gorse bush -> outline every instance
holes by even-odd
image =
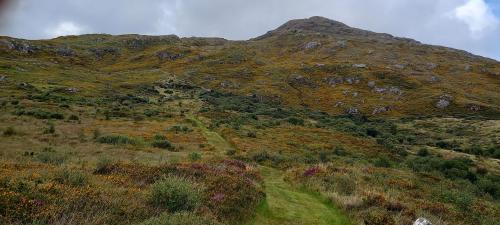
[[[201,203],[203,199],[203,187],[198,184],[191,181],[185,178],[174,176],[169,176],[155,182],[151,187],[151,191],[149,199],[151,203],[157,206],[168,209],[170,212],[187,211],[192,211],[196,209]]]
[[[154,136],[152,141],[151,144],[152,147],[164,149],[172,149],[174,148],[172,144],[169,142],[165,136],[158,134]]]
[[[154,217],[140,223],[139,225],[222,225],[217,222],[200,216],[190,212],[179,212],[181,213],[176,213],[172,214],[168,213],[165,213],[157,217]]]

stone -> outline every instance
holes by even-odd
[[[347,109],[346,112],[348,115],[358,115],[360,113],[359,109],[358,109],[354,107],[351,107]]]
[[[430,62],[431,63],[427,63],[426,66],[428,70],[433,70],[437,68],[438,66],[438,64]]]
[[[367,84],[368,87],[370,88],[374,88],[376,86],[376,82],[374,81],[369,81]]]
[[[471,111],[475,111],[476,112],[481,110],[481,107],[478,105],[474,104],[470,104],[466,107]]]
[[[80,90],[78,88],[70,87],[71,88],[67,88],[65,91],[68,93],[75,94],[73,93],[78,93]]]
[[[313,42],[309,42],[305,44],[304,49],[307,50],[312,50],[316,49],[321,46],[321,43],[320,42],[312,41]]]
[[[471,72],[472,70],[472,66],[467,64],[467,65],[464,66],[464,70],[467,72]]]
[[[336,48],[346,48],[347,46],[347,41],[344,40],[340,40],[336,42],[335,45]]]
[[[396,95],[402,95],[402,93],[403,93],[401,89],[397,87],[390,87],[389,90],[390,93]]]
[[[329,76],[331,77],[326,77],[324,80],[325,83],[333,87],[337,85],[338,84],[343,84],[344,80],[343,78],[339,77]]]
[[[359,96],[359,92],[353,92],[352,95],[354,98],[358,97]]]
[[[6,76],[4,75],[0,75],[0,82],[6,80]]]
[[[365,64],[353,64],[353,67],[356,68],[362,69],[367,68],[367,65]]]
[[[419,218],[412,224],[415,225],[433,225],[430,221],[424,218]]]
[[[435,83],[441,82],[441,78],[440,78],[437,76],[431,76],[429,80],[430,82]]]
[[[344,102],[340,101],[337,101],[334,106],[334,107],[338,108],[336,107],[340,107],[344,106]]]
[[[451,103],[453,101],[453,97],[449,95],[445,94],[440,96],[438,101],[436,102],[435,106],[440,109],[444,109],[448,107]]]
[[[393,107],[386,106],[384,107],[378,107],[373,110],[372,115],[374,115],[387,112],[391,110],[392,108]]]
[[[394,67],[392,68],[399,69],[401,70],[406,68],[406,66],[401,64],[396,64],[392,66]]]
[[[374,86],[373,91],[377,93],[382,94],[387,92],[387,88],[375,87]]]

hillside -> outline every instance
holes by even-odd
[[[435,224],[495,224],[500,218],[500,62],[451,48],[423,44],[414,40],[354,28],[319,16],[307,19],[293,20],[259,37],[245,41],[234,41],[217,38],[180,38],[174,35],[161,36],[93,34],[61,37],[49,40],[24,40],[0,36],[0,150],[0,224],[183,224],[178,222],[192,220],[192,224],[250,224],[311,223],[316,220],[316,224],[408,224],[420,217],[426,217]],[[300,211],[301,204],[332,213],[315,213]],[[185,204],[177,205],[168,199],[176,198]],[[171,194],[185,191],[186,195]],[[282,214],[279,210],[294,212]]]

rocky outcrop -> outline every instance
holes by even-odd
[[[70,47],[66,46],[61,46],[63,47],[58,47],[56,50],[56,54],[58,54],[58,55],[67,57],[75,55],[75,53]]]
[[[97,59],[101,59],[108,55],[112,55],[114,56],[119,55],[120,51],[118,48],[110,47],[104,47],[102,48],[95,48],[90,50],[94,55]]]
[[[161,60],[167,60],[174,61],[183,57],[184,55],[180,53],[175,53],[167,50],[163,50],[156,53],[156,56]]]
[[[320,42],[312,41],[313,42],[309,42],[304,45],[304,49],[307,50],[313,50],[318,48],[322,45],[321,44]]]

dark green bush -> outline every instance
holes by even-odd
[[[374,163],[375,166],[378,167],[385,167],[387,168],[391,167],[392,164],[390,160],[386,157],[381,157],[377,159],[376,159]]]
[[[169,176],[157,181],[152,185],[151,189],[151,193],[149,198],[150,202],[157,206],[162,207],[167,209],[171,212],[186,211],[193,211],[201,204],[202,200],[203,187],[198,184],[184,178],[173,176]]]
[[[197,152],[193,152],[189,154],[189,159],[194,162],[200,160],[202,157],[201,153]]]
[[[156,139],[152,141],[151,146],[156,147],[154,148],[168,149],[172,149],[173,147],[171,143],[167,140],[158,140]]]
[[[288,118],[287,122],[294,125],[300,125],[300,126],[304,125],[304,120],[302,118],[292,117],[290,118]]]
[[[116,135],[104,135],[106,136],[101,136],[97,138],[97,142],[105,144],[120,145],[128,145],[126,144],[134,145],[138,143],[138,141],[134,139],[130,138],[126,136]]]

